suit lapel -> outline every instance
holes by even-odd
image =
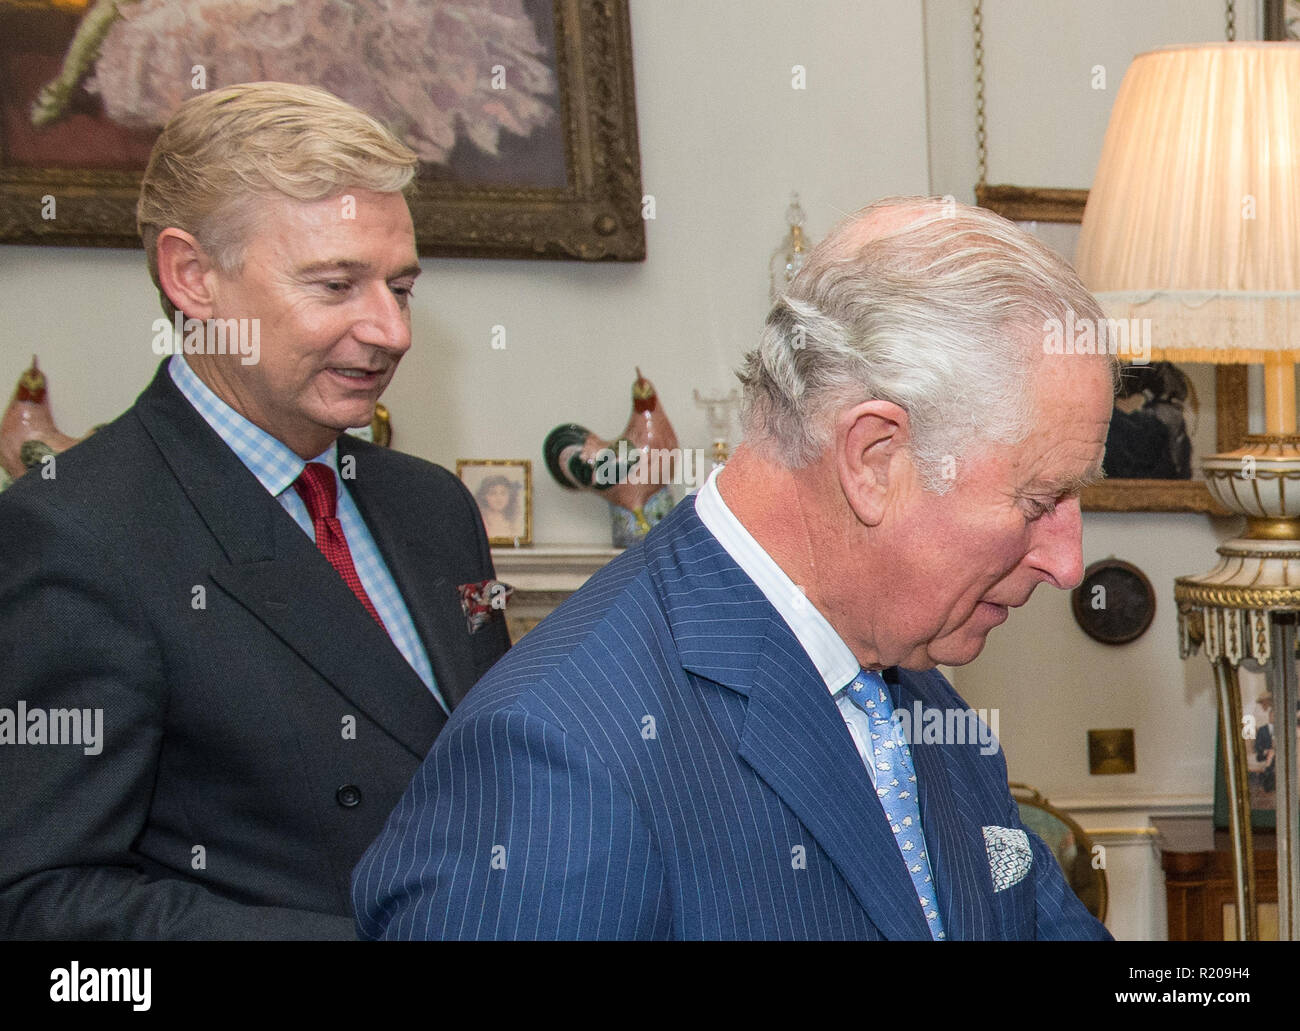
[[[366,460],[361,447],[349,438],[339,438],[340,457],[356,453],[359,473],[346,483],[396,583],[429,658],[440,693],[453,710],[478,678],[465,630],[465,617],[456,586],[444,573],[457,565],[447,551],[447,543],[435,529],[412,518],[410,499],[402,494],[401,484],[389,483]]]
[[[669,518],[682,521],[677,533],[664,533],[647,541],[648,561],[659,585],[685,670],[748,696],[749,702],[738,754],[796,815],[838,869],[881,934],[888,939],[930,939],[928,927],[897,845],[842,717],[812,663],[780,615],[699,520],[689,498]]]
[[[872,921],[887,939],[930,939],[930,933],[905,864],[871,782],[839,712],[819,675],[782,620],[779,630],[772,634],[750,695],[740,754],[806,825],[849,884]],[[794,654],[779,640],[784,629]],[[792,670],[792,657],[803,660]]]
[[[233,562],[212,567],[212,578],[276,634],[346,698],[422,760],[446,719],[433,698],[386,634],[365,612],[334,569],[314,547],[304,554],[293,538],[294,534],[311,544],[285,512],[275,528],[277,553],[286,557],[257,562]]]
[[[919,784],[919,801],[923,828],[934,877],[939,888],[940,911],[948,940],[984,940],[994,936],[997,927],[989,899],[991,887],[987,854],[981,827],[970,817],[971,807],[963,803],[954,788],[946,745],[923,743],[920,727],[913,727],[911,750]],[[897,690],[899,705],[913,712],[912,699],[918,699],[924,709],[943,710],[943,705],[926,691],[922,678],[904,674]]]
[[[137,414],[172,470],[182,490],[228,558],[210,569],[213,579],[342,694],[418,757],[425,756],[445,718],[435,701],[386,634],[369,617],[338,574],[286,512],[186,400],[172,382],[165,361],[136,406]]]

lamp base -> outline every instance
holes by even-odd
[[[1223,506],[1255,522],[1248,526],[1246,536],[1273,539],[1300,539],[1300,523],[1283,526],[1278,522],[1300,519],[1300,435],[1259,434],[1247,436],[1242,446],[1232,451],[1204,458],[1202,464],[1208,490]]]
[[[1218,546],[1219,564],[1204,574],[1175,579],[1180,652],[1184,659],[1201,646],[1214,668],[1219,708],[1220,746],[1230,801],[1230,826],[1234,850],[1239,940],[1257,938],[1250,807],[1238,672],[1243,660],[1265,667],[1276,713],[1283,714],[1276,747],[1279,904],[1279,936],[1286,941],[1300,937],[1300,832],[1294,812],[1299,791],[1295,735],[1286,732],[1297,706],[1296,655],[1296,614],[1300,612],[1300,435],[1250,435],[1238,450],[1203,459],[1208,490],[1226,507],[1246,518],[1245,533]]]

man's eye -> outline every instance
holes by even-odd
[[[395,284],[390,287],[391,292],[402,302],[408,301],[413,295],[413,286]]]
[[[1028,498],[1025,501],[1026,510],[1031,521],[1036,520],[1053,513],[1058,503],[1056,499],[1044,500]]]
[[[351,285],[349,281],[335,280],[323,281],[321,285],[328,291],[334,293],[342,293],[347,291]]]

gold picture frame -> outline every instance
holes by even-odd
[[[1233,515],[1212,497],[1202,480],[1113,479],[1086,488],[1080,498],[1084,511],[1131,512],[1181,511],[1223,516]],[[975,188],[977,204],[1017,222],[1081,223],[1088,196],[1088,190],[1042,188],[981,184]],[[1247,368],[1244,364],[1215,366],[1215,428],[1216,446],[1220,452],[1233,450],[1241,444],[1248,431],[1248,405]]]
[[[642,261],[646,253],[628,2],[623,0],[534,0],[535,20],[547,22],[541,37],[556,77],[555,118],[546,128],[553,153],[562,155],[562,184],[549,186],[526,185],[527,159],[517,155],[487,180],[465,181],[444,176],[419,176],[408,197],[421,256],[482,257]],[[26,116],[36,82],[12,82],[0,76],[0,216],[0,243],[140,248],[135,212],[142,170],[102,167],[104,161],[82,163],[82,150],[56,168],[9,162],[4,125]],[[0,0],[0,70],[37,63],[52,72],[78,25],[79,11],[15,0]],[[86,117],[90,98],[72,102],[78,116]],[[137,133],[135,143],[148,147],[154,135]],[[35,51],[9,54],[25,42]]]
[[[490,545],[519,548],[532,544],[532,464],[530,460],[476,459],[457,459],[456,474],[474,497],[482,518]]]

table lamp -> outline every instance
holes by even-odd
[[[1300,607],[1300,443],[1296,419],[1295,358],[1300,342],[1300,43],[1243,42],[1165,47],[1135,57],[1117,95],[1083,221],[1075,264],[1111,319],[1150,319],[1152,360],[1263,364],[1265,379],[1266,433],[1248,436],[1241,449],[1203,459],[1208,489],[1224,506],[1247,518],[1243,534],[1219,546],[1220,562],[1208,573],[1176,579],[1180,650],[1184,659],[1201,645],[1214,668],[1219,711],[1220,747],[1230,804],[1239,940],[1258,937],[1250,811],[1239,668],[1264,668],[1273,698],[1275,722],[1279,938],[1300,938],[1300,858],[1297,854],[1296,679],[1296,622]]]

